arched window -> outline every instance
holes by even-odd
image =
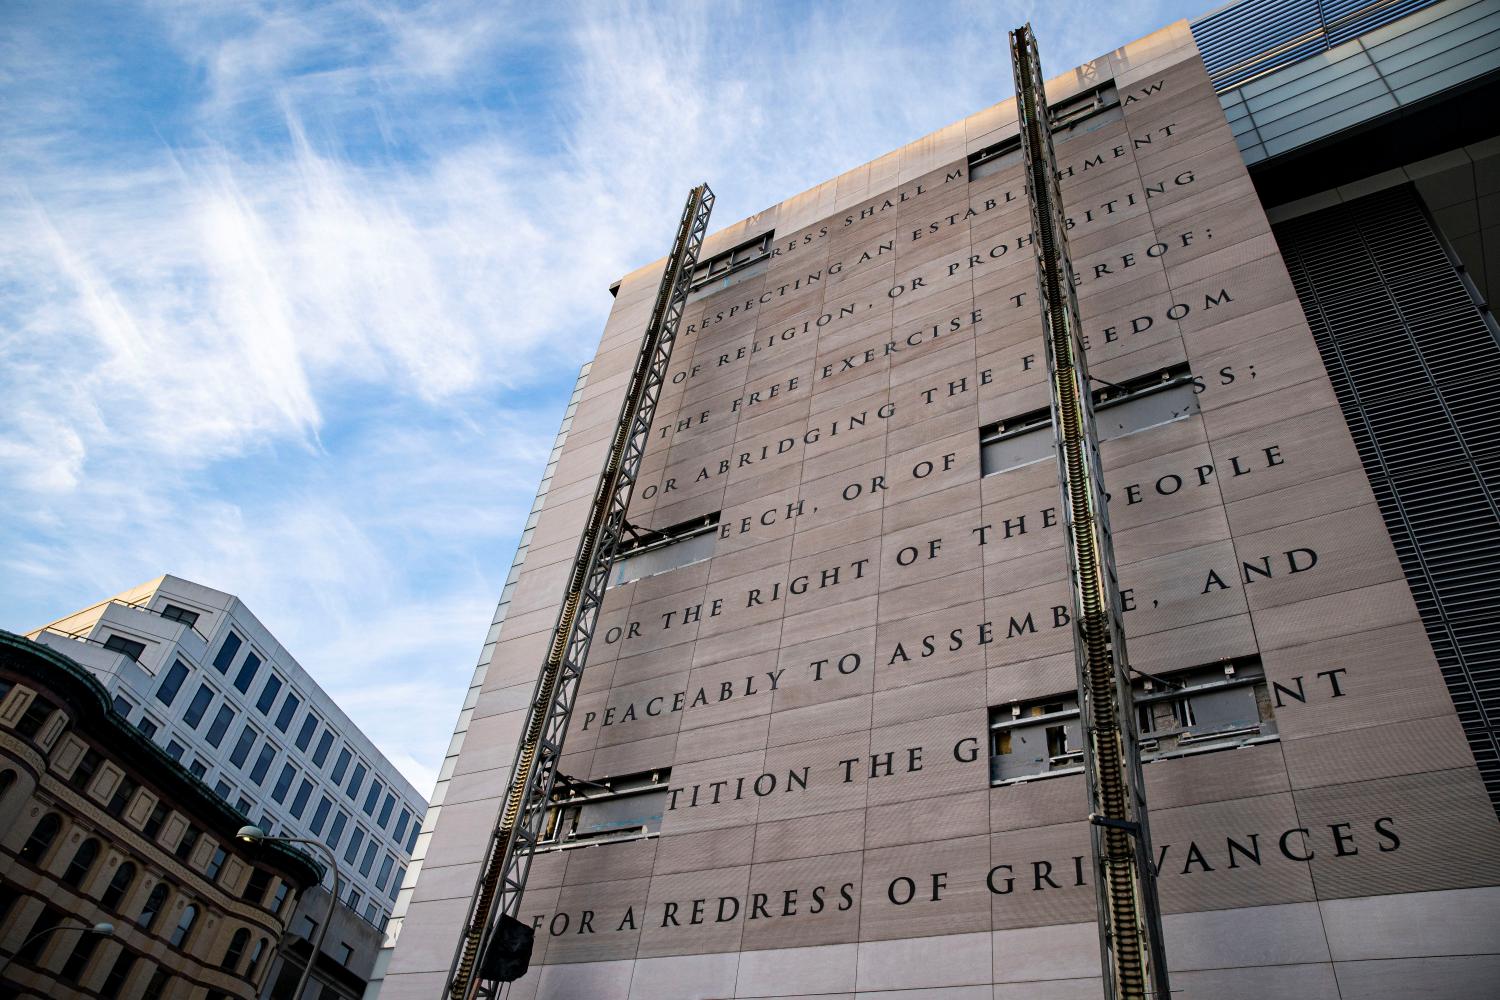
[[[165,906],[169,891],[166,882],[159,882],[152,890],[136,921],[139,926],[147,931],[151,930],[161,911]]]
[[[0,773],[0,798],[2,798],[16,780],[16,771],[8,769]]]
[[[20,859],[34,865],[40,865],[56,837],[61,827],[60,817],[55,813],[47,813],[37,824],[30,836],[22,847],[19,855]]]
[[[250,931],[245,928],[239,928],[233,935],[221,963],[221,968],[234,974],[238,973],[239,966],[244,956],[245,950],[249,943]]]
[[[269,944],[268,938],[262,936],[257,942],[252,952],[249,964],[245,970],[244,977],[247,981],[254,983],[263,956]]]
[[[172,947],[182,950],[186,950],[186,945],[194,926],[198,911],[194,905],[189,904],[184,910],[178,924],[169,938],[169,942]]]
[[[128,861],[121,864],[112,878],[101,899],[101,905],[107,910],[118,912],[122,901],[132,886],[136,873],[136,868],[134,864]]]
[[[81,886],[86,879],[97,857],[100,846],[99,841],[94,838],[88,838],[81,844],[68,865],[62,877],[62,882],[70,887],[77,888]]]

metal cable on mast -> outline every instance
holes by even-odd
[[[1169,986],[1143,784],[1137,747],[1131,685],[1096,429],[1048,109],[1034,34],[1029,24],[1010,33],[1010,39],[1051,395],[1051,405],[1073,605],[1074,644],[1105,991],[1108,1000],[1169,1000]]]
[[[516,979],[527,970],[532,940],[531,930],[516,918],[552,790],[578,688],[649,433],[714,200],[707,183],[690,192],[663,275],[568,580],[549,649],[533,693],[500,817],[487,845],[465,923],[442,995],[450,1000],[475,1000],[496,995],[498,983]]]

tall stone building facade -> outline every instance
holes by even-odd
[[[1100,997],[1101,989],[1064,555],[1029,222],[1013,102],[1008,100],[712,235],[706,246],[629,516],[645,540],[618,560],[569,733],[547,849],[536,857],[521,915],[538,929],[533,968],[505,997]],[[1273,131],[1265,88],[1350,66],[1340,47],[1226,88],[1183,21],[1056,78],[1048,90],[1098,414],[1132,664],[1173,987],[1184,997],[1487,997],[1500,967],[1500,826],[1481,771],[1495,732],[1482,622],[1439,570],[1464,543],[1430,534],[1412,450],[1426,433],[1434,463],[1476,470],[1464,486],[1437,487],[1457,518],[1475,509],[1470,555],[1493,560],[1494,490],[1485,416],[1446,395],[1447,418],[1421,409],[1460,376],[1422,339],[1440,312],[1473,379],[1497,372],[1495,328],[1422,182],[1466,163],[1479,201],[1495,190],[1495,145],[1447,132],[1379,146],[1363,163],[1381,178],[1251,175],[1246,160],[1284,166],[1272,146],[1349,90],[1300,91],[1301,118]],[[380,997],[436,997],[449,967],[619,402],[660,277],[661,261],[624,278],[566,438],[476,702],[416,849]],[[1399,40],[1455,17],[1482,43],[1493,6],[1449,1],[1356,42],[1377,64]],[[1406,244],[1436,247],[1403,292],[1371,216],[1408,224]],[[1412,97],[1388,66],[1390,101],[1421,109],[1443,86]],[[1404,439],[1381,414],[1405,405],[1417,423]],[[1417,375],[1375,386],[1370,372],[1404,364]],[[1376,142],[1385,105],[1369,113],[1363,141]],[[1494,80],[1487,62],[1456,77]]]

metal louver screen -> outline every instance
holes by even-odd
[[[1500,512],[1500,348],[1493,325],[1481,313],[1445,251],[1412,187],[1402,186],[1276,225],[1276,235],[1475,757],[1493,803],[1500,810]]]

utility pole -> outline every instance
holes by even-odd
[[[553,635],[534,690],[498,823],[491,835],[443,995],[450,1000],[475,1000],[495,997],[500,982],[513,981],[526,973],[534,934],[517,916],[533,854],[540,835],[578,688],[649,433],[714,200],[707,183],[690,191],[667,263],[564,592]]]
[[[1010,38],[1051,396],[1051,405],[1073,605],[1074,645],[1105,992],[1106,1000],[1169,1000],[1168,977],[1137,740],[1130,674],[1093,408],[1048,109],[1035,39],[1029,24],[1010,33]]]

